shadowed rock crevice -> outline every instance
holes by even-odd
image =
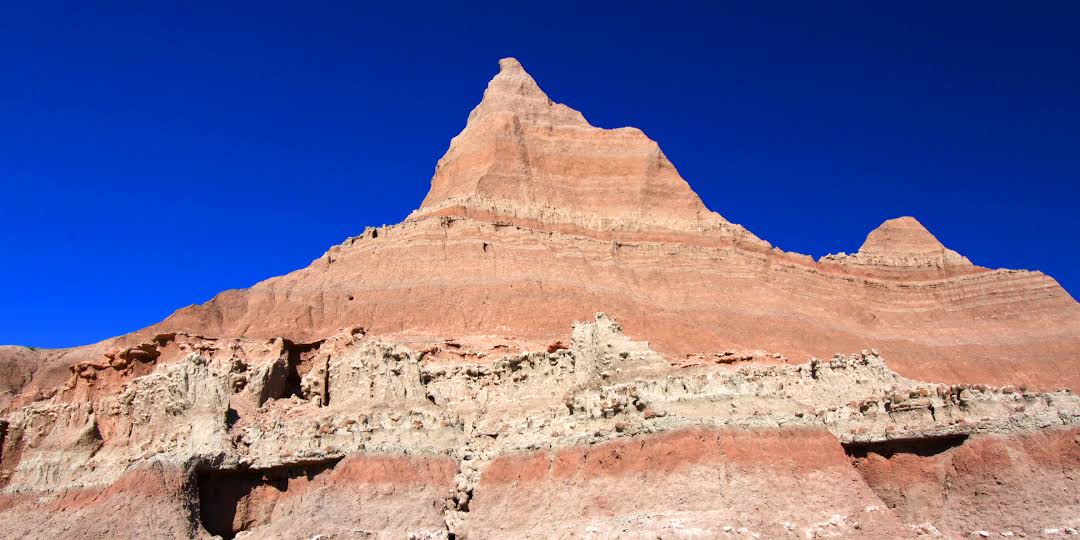
[[[965,434],[933,437],[889,440],[877,442],[847,443],[842,444],[845,452],[851,458],[865,458],[872,453],[889,459],[896,454],[910,454],[922,457],[928,457],[940,454],[964,444],[969,436]]]
[[[12,438],[10,422],[4,420],[0,420],[0,489],[6,486],[15,470],[19,460],[19,448],[22,444],[17,432]]]
[[[282,498],[295,496],[304,491],[310,482],[320,475],[331,470],[340,462],[341,457],[317,462],[282,466],[264,469],[208,470],[197,474],[200,522],[207,532],[227,539],[233,538],[239,533],[269,523],[275,507]]]
[[[287,365],[285,385],[285,394],[281,397],[289,397],[293,396],[304,397],[302,386],[303,379],[312,369],[316,357],[322,344],[322,340],[311,343],[295,343],[285,339],[284,344],[287,355]]]
[[[276,363],[268,367],[265,373],[265,382],[261,387],[259,401],[260,405],[270,399],[284,399],[295,397],[307,400],[316,399],[320,405],[327,405],[329,396],[327,389],[327,371],[328,359],[326,355],[319,355],[323,340],[310,343],[296,343],[283,338],[281,356]]]

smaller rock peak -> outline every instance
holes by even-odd
[[[852,255],[842,254],[824,256],[821,261],[841,264],[853,268],[861,268],[879,276],[912,275],[911,272],[921,272],[928,276],[950,275],[981,270],[960,254],[947,248],[916,219],[908,216],[886,220],[869,234],[857,253]]]
[[[904,216],[885,221],[868,235],[857,253],[828,255],[822,258],[823,262],[842,264],[850,268],[858,268],[877,276],[911,276],[920,273],[928,277],[937,277],[984,270],[974,265],[965,257],[947,248],[914,217]]]
[[[936,237],[917,220],[913,217],[906,216],[887,220],[869,234],[858,252],[863,253],[892,254],[918,254],[944,251],[945,248]]]

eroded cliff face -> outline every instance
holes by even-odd
[[[151,331],[187,331],[207,335],[283,336],[297,340],[317,340],[354,323],[378,335],[420,341],[498,335],[541,344],[561,337],[569,324],[601,310],[610,313],[672,361],[729,350],[770,349],[798,359],[872,347],[880,349],[902,374],[932,380],[1002,384],[1018,381],[1050,389],[1080,386],[1080,306],[1052,279],[1038,272],[982,269],[946,247],[912,217],[889,220],[870,233],[857,254],[825,256],[820,262],[778,249],[707,209],[655,143],[635,128],[603,129],[591,126],[579,112],[551,101],[516,60],[506,58],[461,132],[439,162],[426,199],[404,223],[370,230],[333,248],[307,268],[240,291],[228,291],[206,304],[182,309]]]
[[[888,220],[856,252],[813,259],[779,250],[706,208],[652,140],[634,128],[593,128],[579,112],[551,101],[515,59],[506,59],[440,163],[423,204],[401,224],[370,229],[332,248],[308,267],[185,309],[151,328],[85,347],[50,351],[0,347],[0,530],[13,537],[494,538],[886,537],[1066,534],[1080,526],[1080,402],[1070,389],[1080,386],[1080,306],[1052,279],[1037,272],[983,269],[943,245],[913,217]]]

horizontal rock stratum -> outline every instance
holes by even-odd
[[[655,143],[635,128],[602,129],[546,95],[516,59],[505,59],[466,124],[437,165],[428,196],[403,223],[368,230],[330,249],[306,268],[182,309],[152,328],[66,351],[0,347],[3,417],[0,444],[0,532],[14,538],[737,538],[1055,536],[1080,526],[1080,362],[1080,307],[1053,279],[1038,272],[983,269],[941,243],[913,217],[892,218],[870,233],[858,253],[812,258],[782,251],[707,208]]]

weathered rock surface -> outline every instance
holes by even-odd
[[[820,429],[710,429],[692,428],[658,436],[636,437],[569,449],[536,452],[499,458],[485,471],[476,491],[475,509],[469,516],[470,532],[484,538],[616,537],[635,538],[772,538],[853,535],[877,538],[900,538],[910,534],[893,513],[878,508],[877,498],[852,468],[847,457],[831,435]]]
[[[180,334],[159,337],[148,360],[150,372],[138,376],[129,365],[106,378],[74,369],[70,381],[52,396],[9,411],[3,444],[0,525],[28,537],[135,536],[151,527],[152,515],[171,516],[154,535],[172,537],[253,534],[263,537],[475,537],[714,537],[740,533],[770,537],[793,535],[903,536],[925,521],[954,536],[971,527],[995,526],[1019,532],[1074,525],[1080,449],[1080,399],[1068,391],[1040,393],[1015,388],[917,382],[896,374],[872,351],[800,364],[706,364],[674,368],[645,343],[630,340],[616,321],[600,313],[593,322],[576,324],[565,348],[500,355],[467,350],[465,361],[376,340],[354,328],[308,345],[282,340],[216,339]],[[918,498],[923,492],[951,501],[981,497],[991,477],[1001,481],[990,492],[1003,509],[995,518]],[[128,506],[135,492],[143,505],[123,524],[107,521],[84,530],[76,524]],[[57,515],[45,526],[25,526],[40,511]],[[1035,518],[1025,513],[1032,505],[1054,507]],[[1026,482],[1029,471],[1038,471],[1039,485]]]
[[[574,109],[552,102],[516,60],[505,59],[464,129],[439,162],[426,200],[401,224],[371,229],[332,248],[308,267],[184,309],[153,327],[93,345],[66,350],[0,349],[0,532],[23,538],[229,538],[666,538],[889,537],[1066,534],[1080,523],[1080,400],[1070,391],[1080,386],[1080,306],[1049,277],[1037,272],[982,269],[943,245],[914,218],[891,219],[870,234],[858,253],[827,256],[820,261],[781,251],[706,208],[651,139],[634,128],[594,128]]]
[[[954,531],[957,536],[978,524],[978,530],[994,531],[995,536],[1003,533],[1047,535],[1042,531],[1057,529],[1063,536],[1068,529],[1076,529],[1076,517],[1080,511],[1075,472],[1080,466],[1080,429],[1050,430],[1017,434],[1012,436],[990,435],[974,438],[957,447],[934,453],[932,448],[888,455],[872,453],[856,459],[856,467],[881,500],[905,522],[931,522],[941,531]],[[1044,525],[1034,532],[1030,527],[1030,515],[1036,511]]]

